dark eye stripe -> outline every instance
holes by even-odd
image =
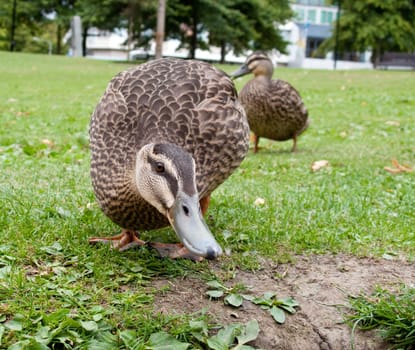
[[[175,145],[171,144],[156,144],[154,147],[154,154],[163,156],[168,159],[170,159],[178,175],[176,175],[181,182],[183,187],[183,191],[189,195],[195,194],[195,190],[194,181],[195,171],[191,155],[179,147]],[[178,179],[174,182],[177,184]],[[155,158],[150,158],[155,161]],[[157,158],[158,160],[161,158]]]
[[[164,177],[174,197],[176,197],[178,190],[178,181],[174,175],[167,170],[163,163],[158,160],[157,160],[150,158],[149,161],[151,165],[151,169],[160,176]],[[163,167],[162,172],[160,168],[160,167]]]

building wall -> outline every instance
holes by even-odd
[[[291,2],[291,6],[296,14],[295,20],[280,27],[286,40],[290,42],[288,46],[288,55],[281,55],[277,60],[278,64],[282,64],[295,67],[329,69],[334,66],[333,61],[333,53],[329,52],[325,57],[320,57],[316,50],[323,41],[331,36],[333,26],[337,18],[338,10],[337,6],[330,6],[326,5],[325,0],[299,0]],[[361,62],[341,61],[336,67],[347,69],[357,68],[358,69],[372,67],[369,61],[370,53],[357,54]]]

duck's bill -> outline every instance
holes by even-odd
[[[243,64],[240,68],[231,74],[231,78],[233,78],[234,79],[247,74],[251,72],[250,71],[247,65]]]
[[[168,212],[168,218],[178,237],[187,249],[194,254],[210,259],[214,259],[222,254],[222,250],[207,226],[204,220],[199,207],[199,199],[197,195],[189,196],[184,193],[179,193],[173,206]]]

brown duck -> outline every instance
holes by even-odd
[[[160,59],[146,63],[120,73],[112,79],[92,116],[90,125],[91,169],[92,183],[98,203],[105,214],[123,229],[121,234],[113,237],[93,237],[90,242],[112,242],[113,246],[121,250],[147,243],[139,239],[137,230],[153,230],[171,224],[182,244],[149,243],[164,257],[187,257],[197,260],[203,257],[214,259],[223,252],[201,216],[206,212],[212,191],[225,181],[244,159],[249,145],[249,128],[244,110],[240,104],[232,81],[221,71],[206,63],[192,60]]]
[[[269,57],[263,52],[255,52],[248,56],[245,62],[237,71],[232,74],[233,79],[250,73],[254,73],[254,78],[247,83],[242,89],[240,93],[240,100],[245,109],[248,119],[250,128],[254,135],[254,152],[258,152],[258,146],[259,138],[262,137],[278,141],[282,141],[293,139],[293,144],[292,151],[296,151],[297,145],[297,138],[309,125],[308,113],[299,94],[296,89],[287,82],[282,80],[272,80],[273,70],[273,64]]]

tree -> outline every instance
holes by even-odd
[[[34,37],[41,35],[43,26],[49,23],[50,21],[42,10],[43,9],[42,0],[35,0],[31,1],[25,0],[16,1],[16,13],[13,43],[13,50],[20,51],[32,43]],[[0,49],[7,50],[11,47],[12,18],[14,1],[0,1]]]
[[[214,13],[219,13],[222,15],[211,16],[207,18],[208,22],[207,25],[209,28],[209,44],[221,47],[221,63],[224,63],[226,54],[231,50],[238,54],[242,53],[249,45],[251,39],[255,37],[255,30],[248,16],[241,12],[240,1],[229,1],[223,2],[216,2],[217,9]]]
[[[415,0],[410,0],[341,0],[341,14],[338,25],[338,50],[342,53],[349,51],[353,51],[362,52],[368,50],[372,50],[371,62],[376,66],[379,58],[385,51],[392,51],[413,52],[415,49]],[[326,52],[333,49],[336,35],[337,26],[335,26],[332,37],[323,42],[320,51]]]
[[[53,22],[55,27],[55,45],[57,54],[61,54],[63,50],[62,49],[62,38],[65,32],[69,29],[70,25],[71,18],[75,15],[75,8],[76,0],[35,0],[40,2],[42,7],[41,11],[45,14],[48,14],[50,18],[53,18]]]
[[[76,7],[76,11],[82,17],[83,33],[83,46],[84,56],[86,53],[86,42],[88,31],[91,27],[96,27],[105,30],[112,30],[116,28],[126,28],[128,32],[128,38],[126,43],[129,48],[134,40],[139,45],[145,44],[151,39],[142,35],[145,30],[149,28],[154,29],[156,21],[157,0],[77,0]]]
[[[267,50],[276,48],[284,52],[287,43],[283,39],[276,24],[283,23],[294,15],[287,0],[168,0],[167,27],[169,36],[178,37],[182,40],[182,46],[189,47],[190,57],[194,58],[196,47],[207,48],[211,45],[221,46],[223,61],[227,51],[233,49],[236,53],[240,53],[247,49],[260,49]]]
[[[284,51],[286,44],[280,34],[277,24],[282,23],[293,15],[287,0],[168,0],[166,6],[166,38],[178,38],[181,42],[181,46],[189,49],[190,57],[195,58],[196,48],[208,49],[210,45],[220,46],[222,62],[227,52],[231,50],[238,54],[250,49],[260,49],[267,50],[276,48],[280,51]],[[86,52],[86,41],[89,28],[94,27],[110,31],[116,28],[126,28],[129,34],[126,44],[131,47],[132,43],[139,47],[147,44],[154,37],[156,25],[158,0],[18,0],[18,20],[20,33],[24,27],[28,36],[40,36],[39,32],[44,32],[48,40],[52,30],[56,40],[54,47],[57,53],[61,53],[61,40],[63,35],[69,28],[72,15],[78,15],[82,18],[84,55]],[[8,35],[10,26],[10,16],[1,16],[0,21],[0,35]],[[11,13],[11,2],[0,2],[0,13]],[[19,40],[18,50],[26,45],[19,35]],[[42,26],[38,23],[47,23],[49,27]]]
[[[264,1],[258,0],[253,1],[239,0],[235,2],[236,6],[235,8],[240,10],[248,19],[249,23],[253,23],[254,35],[250,40],[252,40],[251,48],[254,50],[268,50],[276,48],[284,53],[287,42],[282,37],[277,25],[285,23],[288,19],[292,18],[294,14],[289,5],[289,1],[283,0],[268,0]]]

